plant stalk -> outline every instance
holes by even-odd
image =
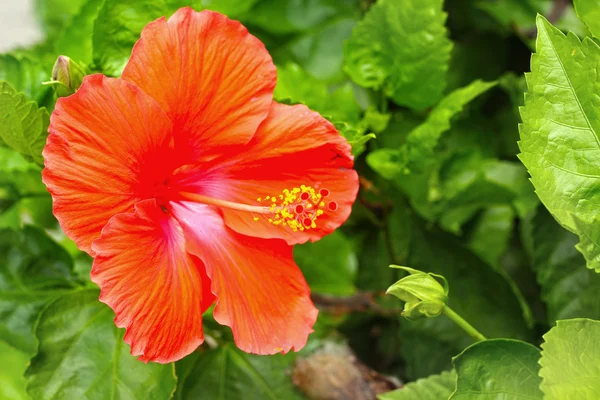
[[[443,313],[466,332],[470,336],[477,342],[486,340],[486,337],[478,331],[470,324],[458,314],[449,307],[445,305]]]

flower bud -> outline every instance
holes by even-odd
[[[85,75],[83,68],[66,56],[59,56],[53,68],[51,81],[45,83],[52,86],[58,97],[68,96],[76,92],[82,82]]]
[[[410,274],[403,278],[391,286],[386,293],[391,294],[397,297],[405,303],[404,309],[402,315],[408,319],[417,319],[421,317],[435,317],[441,314],[448,300],[448,294],[449,288],[446,280],[443,276],[424,272],[406,267],[392,265],[391,267],[401,269],[406,271]],[[443,280],[443,287],[440,283],[437,278]]]

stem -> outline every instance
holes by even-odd
[[[486,340],[485,336],[484,336],[465,320],[458,314],[449,307],[445,305],[443,313],[459,326],[477,342]]]

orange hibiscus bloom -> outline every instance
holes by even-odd
[[[277,70],[263,44],[240,24],[218,13],[181,8],[170,19],[160,18],[145,28],[120,79],[90,74],[75,95],[59,99],[51,119],[44,160],[43,180],[52,195],[54,212],[67,235],[94,258],[91,279],[101,287],[100,299],[115,310],[117,326],[126,328],[125,341],[131,345],[131,353],[143,361],[170,362],[184,357],[203,342],[202,313],[215,301],[214,320],[231,328],[237,346],[248,353],[269,354],[303,348],[318,314],[310,299],[308,287],[292,256],[292,245],[318,239],[339,227],[348,217],[359,186],[348,143],[325,118],[301,105],[281,105],[272,100]]]

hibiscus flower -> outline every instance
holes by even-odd
[[[99,74],[87,76],[75,95],[59,99],[53,112],[44,157],[43,179],[53,198],[53,211],[67,235],[94,259],[91,278],[101,289],[100,300],[114,309],[116,326],[126,328],[125,341],[131,345],[131,353],[142,361],[170,362],[188,355],[203,342],[202,313],[214,303],[214,320],[231,328],[237,346],[248,353],[271,354],[303,348],[318,314],[309,297],[309,289],[292,256],[292,246],[330,234],[348,218],[359,187],[349,145],[331,123],[303,105],[282,105],[272,100],[277,73],[265,46],[239,23],[218,13],[182,8],[168,19],[160,18],[145,27],[121,78],[109,78]]]

